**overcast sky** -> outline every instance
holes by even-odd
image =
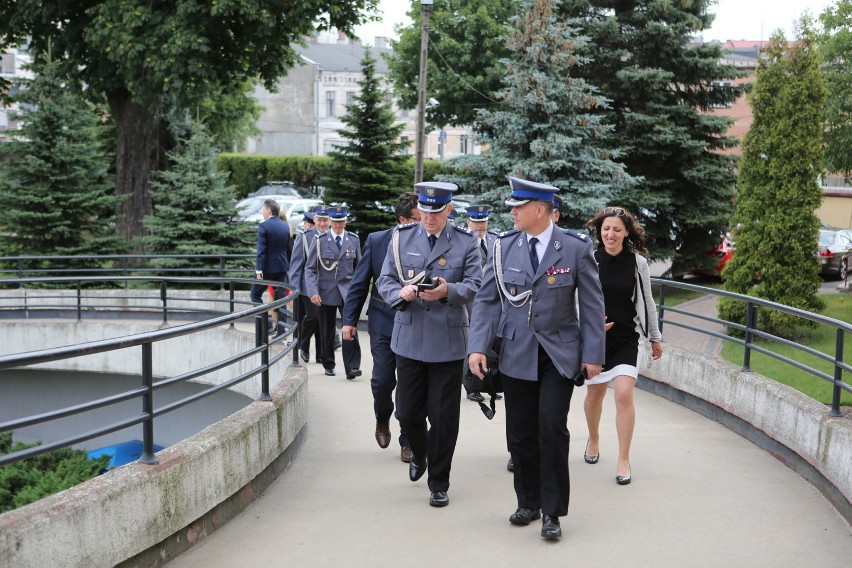
[[[703,33],[705,41],[714,40],[743,39],[754,40],[767,39],[773,30],[781,28],[789,39],[793,37],[793,24],[807,8],[816,16],[827,6],[833,4],[835,0],[718,0],[712,10],[716,17],[712,28]],[[372,44],[374,36],[396,37],[393,31],[395,23],[409,23],[406,13],[410,2],[406,0],[380,0],[385,19],[382,23],[365,25],[358,28],[357,33],[367,43]]]

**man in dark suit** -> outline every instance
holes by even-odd
[[[368,328],[373,365],[371,383],[376,421],[375,437],[378,444],[383,449],[389,447],[391,436],[389,422],[394,410],[393,392],[396,387],[396,358],[390,347],[394,323],[395,312],[380,296],[375,284],[381,272],[394,228],[368,234],[362,253],[361,260],[356,268],[344,307],[342,335],[344,341],[353,340],[357,332],[357,324],[364,304],[369,294],[368,319]],[[400,225],[420,222],[420,213],[417,209],[418,195],[413,192],[405,192],[399,198],[395,206],[395,213]],[[412,454],[405,431],[401,427],[399,438],[401,450],[400,457],[403,462],[410,462]]]
[[[329,206],[325,210],[331,220],[331,229],[317,238],[314,246],[310,248],[305,266],[305,290],[312,303],[319,308],[319,326],[321,342],[321,359],[327,376],[335,376],[335,363],[334,345],[336,326],[336,318],[338,311],[342,314],[352,277],[361,257],[360,239],[357,235],[345,229],[348,217],[348,206]],[[361,375],[360,367],[361,359],[360,346],[356,337],[351,341],[345,342],[342,349],[345,374],[347,379],[351,380]]]
[[[590,379],[600,373],[605,351],[604,302],[591,244],[585,235],[555,227],[552,221],[555,187],[509,177],[512,194],[506,203],[511,209],[515,230],[501,234],[487,266],[482,285],[473,303],[468,362],[471,370],[481,377],[487,369],[486,353],[496,337],[501,338],[499,366],[505,394],[507,442],[512,456],[517,509],[508,519],[514,525],[526,525],[543,515],[541,536],[547,539],[559,539],[562,534],[559,517],[567,515],[570,490],[568,459],[570,436],[567,426],[567,417],[574,388],[573,378],[584,368]]]
[[[317,363],[321,362],[320,355],[321,350],[318,326],[318,308],[311,303],[305,292],[304,267],[308,254],[309,249],[315,242],[317,235],[325,232],[330,224],[330,218],[321,215],[315,220],[316,211],[324,211],[324,205],[317,205],[313,211],[304,213],[302,232],[296,235],[292,250],[288,275],[290,284],[298,288],[300,292],[298,299],[299,311],[299,357],[307,364],[310,359],[310,348],[311,338],[315,338],[315,355]]]
[[[288,256],[290,237],[290,231],[288,223],[279,218],[280,209],[278,204],[275,200],[269,199],[264,202],[261,211],[264,220],[258,226],[257,252],[255,278],[283,282],[287,282],[287,276],[289,265]],[[252,304],[262,304],[262,293],[266,290],[266,285],[258,284],[252,284],[250,296]],[[280,298],[283,292],[282,288],[275,288],[275,300]],[[283,326],[283,318],[278,319]]]
[[[440,507],[448,505],[449,478],[459,427],[461,382],[469,322],[468,307],[481,283],[482,273],[477,239],[466,229],[454,226],[447,218],[452,209],[451,198],[457,187],[453,183],[424,182],[416,184],[421,222],[401,226],[394,230],[377,285],[382,298],[391,305],[402,309],[395,316],[391,347],[397,358],[398,381],[397,404],[399,420],[408,435],[413,455],[409,465],[410,481],[418,481],[427,470],[431,506]]]

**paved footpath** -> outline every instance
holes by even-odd
[[[411,483],[395,441],[384,451],[374,441],[368,334],[361,333],[365,375],[353,381],[323,375],[320,365],[309,364],[309,423],[307,436],[292,465],[250,507],[204,541],[169,564],[175,567],[424,567],[458,566],[477,567],[581,566],[585,568],[620,566],[643,567],[848,567],[852,556],[852,529],[814,487],[764,451],[720,425],[678,405],[642,391],[636,391],[637,423],[632,452],[633,484],[619,487],[614,481],[617,444],[611,395],[604,406],[600,464],[588,465],[581,460],[587,434],[582,410],[583,388],[576,391],[568,423],[574,438],[570,453],[572,488],[569,515],[561,520],[565,537],[552,544],[539,538],[540,523],[518,528],[507,521],[516,506],[510,473],[506,471],[505,415],[501,402],[493,422],[485,419],[477,405],[463,398],[460,433],[451,475],[450,506],[440,509],[429,507],[426,479]],[[676,343],[679,334],[670,326],[667,341]]]

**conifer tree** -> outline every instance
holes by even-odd
[[[563,0],[559,11],[563,18],[574,18],[581,32],[590,38],[579,52],[587,57],[576,73],[598,87],[611,104],[601,111],[615,128],[608,147],[620,150],[626,171],[639,182],[618,194],[617,201],[638,213],[648,237],[651,256],[672,259],[675,276],[710,262],[705,252],[717,245],[728,227],[733,205],[736,158],[719,152],[736,144],[736,140],[726,135],[732,119],[709,114],[712,107],[729,105],[742,94],[744,86],[722,87],[741,75],[730,65],[722,64],[723,48],[718,44],[693,44],[692,36],[711,25],[713,0],[670,1],[648,0]]]
[[[196,122],[184,123],[184,132],[175,136],[181,141],[169,155],[171,170],[159,172],[152,181],[152,196],[154,203],[154,214],[145,220],[152,234],[146,238],[146,249],[152,254],[234,254],[252,252],[255,238],[252,225],[239,221],[234,203],[234,188],[227,184],[226,176],[217,170],[215,153],[212,142],[203,125]],[[196,267],[205,265],[202,261],[187,259],[160,259],[158,264],[169,267]]]
[[[346,202],[350,208],[350,214],[358,218],[350,228],[358,232],[363,239],[371,232],[386,229],[397,222],[391,208],[400,193],[411,186],[410,170],[402,151],[405,145],[398,140],[405,125],[397,122],[389,104],[387,94],[376,74],[375,61],[368,46],[361,61],[363,77],[359,82],[360,92],[355,98],[355,102],[346,106],[346,114],[341,120],[348,128],[337,132],[347,143],[328,154],[331,159],[323,200],[328,204]]]
[[[823,155],[821,114],[827,89],[820,73],[810,31],[803,20],[797,41],[788,43],[780,32],[774,33],[758,65],[754,90],[750,97],[754,120],[744,140],[735,213],[737,252],[722,274],[728,291],[755,296],[808,311],[817,311],[824,306],[816,294],[821,282],[816,254],[819,222],[814,213],[823,198],[817,179]],[[790,336],[796,318],[769,310],[759,316],[761,328]],[[744,321],[744,305],[723,299],[720,303],[720,316],[731,321]]]
[[[0,249],[4,255],[94,255],[117,254],[119,244],[114,235],[114,211],[116,199],[109,171],[110,158],[104,151],[97,132],[104,127],[91,105],[83,101],[79,85],[64,79],[60,63],[41,56],[33,64],[34,80],[22,82],[23,90],[15,97],[21,106],[13,115],[21,124],[21,130],[9,132],[14,139],[3,148],[9,159],[0,163],[0,227],[3,232]],[[62,263],[68,267],[90,267],[94,261],[81,259]]]
[[[449,177],[467,193],[474,193],[503,213],[493,223],[499,228],[511,228],[511,222],[504,203],[510,192],[506,177],[515,176],[557,186],[563,199],[563,226],[579,228],[615,193],[622,191],[632,182],[620,165],[611,160],[618,154],[604,148],[604,140],[612,130],[594,110],[606,106],[607,102],[593,86],[574,76],[576,68],[584,59],[576,54],[586,41],[574,29],[556,19],[553,12],[554,0],[527,0],[515,30],[508,41],[510,56],[506,63],[505,90],[499,94],[502,104],[498,111],[480,111],[479,122],[490,135],[482,141],[489,149],[480,156],[464,156],[452,161],[460,173]]]

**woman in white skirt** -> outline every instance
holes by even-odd
[[[616,408],[616,427],[619,444],[619,453],[616,468],[616,482],[620,485],[628,485],[632,479],[629,454],[635,423],[633,392],[638,373],[637,362],[639,352],[640,334],[651,341],[652,359],[659,359],[663,354],[662,338],[658,328],[656,307],[651,292],[650,278],[643,230],[629,211],[620,207],[606,207],[587,223],[599,242],[594,254],[599,267],[599,275],[604,295],[607,321],[606,350],[605,362],[601,374],[586,382],[587,390],[584,407],[589,433],[584,459],[587,464],[597,464],[600,458],[599,429],[603,402],[608,386],[614,387]]]

